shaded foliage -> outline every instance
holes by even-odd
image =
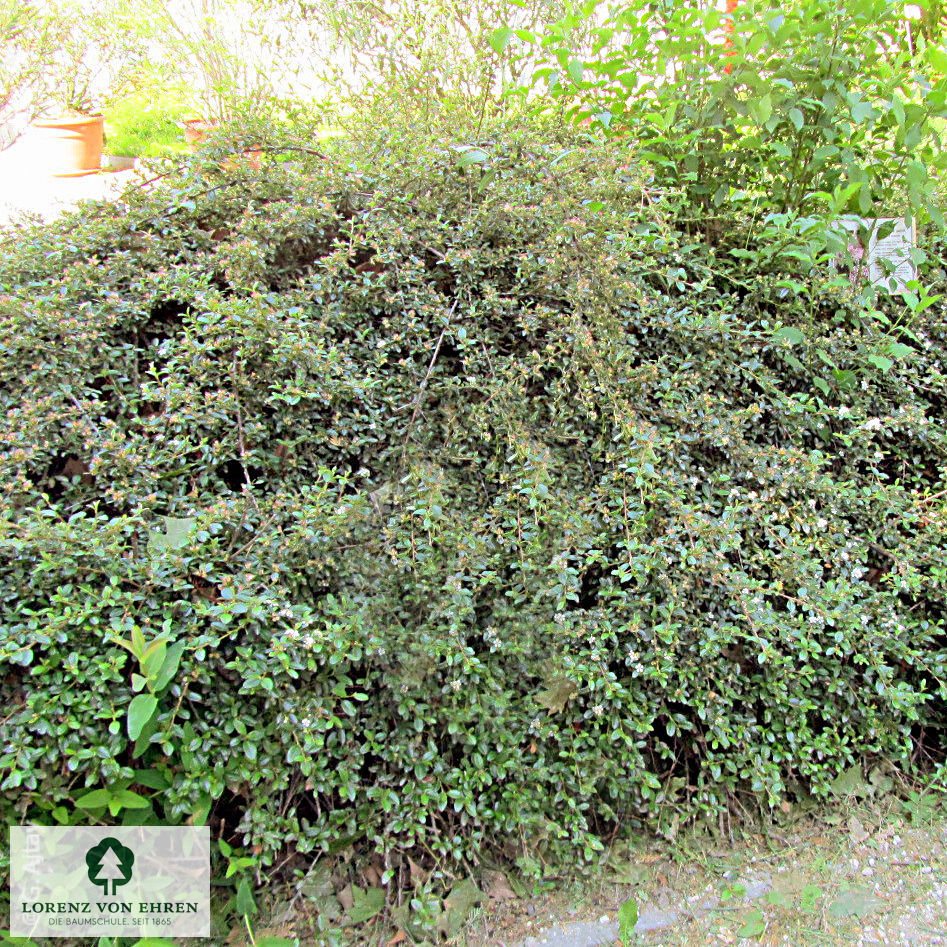
[[[679,195],[647,190],[617,149],[534,129],[476,141],[477,156],[445,139],[416,148],[391,139],[362,159],[340,147],[328,160],[220,171],[208,164],[117,204],[6,238],[0,272],[0,592],[3,720],[2,799],[7,820],[84,820],[83,795],[117,786],[149,801],[121,812],[126,820],[209,818],[218,836],[259,847],[260,858],[358,844],[388,852],[391,872],[407,872],[406,858],[475,861],[487,848],[515,855],[591,854],[617,825],[673,831],[751,792],[769,806],[800,793],[825,794],[840,770],[877,753],[909,766],[943,753],[945,678],[945,317],[937,303],[906,319],[892,303],[877,312],[860,307],[847,280],[826,270],[800,281],[764,248],[737,262],[675,225]],[[721,239],[746,248],[751,225],[735,214]],[[104,814],[104,796],[84,804]]]

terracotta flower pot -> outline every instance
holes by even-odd
[[[72,176],[99,172],[104,141],[104,120],[101,114],[35,120],[32,125],[38,166],[44,167],[54,176]]]
[[[208,134],[212,132],[216,126],[215,122],[202,118],[192,118],[183,121],[184,136],[186,143],[194,149],[207,138]]]

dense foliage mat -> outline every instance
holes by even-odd
[[[479,859],[488,849],[527,859],[593,851],[618,825],[667,831],[752,795],[767,805],[825,792],[842,769],[877,755],[911,766],[942,755],[945,717],[945,316],[938,303],[910,319],[893,303],[873,313],[829,269],[791,276],[735,217],[719,247],[690,242],[675,226],[674,196],[643,190],[620,150],[525,137],[462,151],[430,142],[421,154],[394,144],[361,163],[343,150],[295,168],[200,165],[112,206],[7,236],[0,265],[0,581],[3,817],[14,820],[210,820],[216,835],[256,850],[264,866],[295,852],[376,848],[399,877],[413,861]]]

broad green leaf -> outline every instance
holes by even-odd
[[[76,800],[76,805],[82,808],[87,809],[104,808],[112,797],[111,791],[104,789],[97,789],[89,792],[83,795]]]
[[[836,777],[830,785],[831,792],[837,796],[844,796],[855,795],[864,796],[871,793],[863,777],[862,770],[860,764],[854,764]]]
[[[930,64],[943,76],[947,76],[947,52],[940,48],[935,43],[929,43],[927,46],[927,54]]]
[[[4,943],[8,943],[17,947],[40,947],[37,943],[31,939],[24,937],[12,937],[8,930],[0,930],[0,938]]]
[[[481,164],[485,162],[489,159],[489,153],[479,148],[471,147],[462,151],[458,158],[457,163],[460,167],[468,167],[477,164]]]
[[[753,116],[759,124],[764,125],[768,122],[773,112],[773,106],[771,94],[766,93],[754,103],[753,108],[754,112]]]
[[[516,32],[510,27],[502,27],[495,30],[489,35],[487,40],[490,46],[498,53],[502,53]]]
[[[378,888],[372,888],[364,889],[352,884],[352,899],[353,903],[348,915],[349,923],[360,924],[374,917],[383,909],[385,901],[384,889]]]
[[[810,914],[815,912],[816,906],[819,901],[823,896],[823,890],[814,884],[808,884],[799,892],[799,908],[804,913]]]
[[[157,769],[147,769],[134,772],[133,782],[139,785],[158,790],[163,790],[168,788],[169,784],[166,778]]]
[[[127,715],[127,731],[130,739],[137,740],[145,725],[152,717],[157,707],[158,702],[156,697],[150,694],[138,694],[129,705]]]
[[[142,672],[149,680],[153,679],[155,675],[164,663],[167,650],[167,642],[166,638],[160,638],[152,641],[145,650],[144,654],[140,657],[140,661]]]
[[[246,916],[257,912],[257,908],[248,878],[243,878],[238,885],[235,900],[235,907],[238,914]]]
[[[165,655],[163,663],[152,681],[152,685],[155,693],[159,693],[171,683],[177,671],[186,646],[186,641],[179,641],[169,647]]]
[[[126,789],[122,789],[114,793],[112,799],[109,804],[110,808],[115,807],[128,809],[138,809],[149,808],[151,804],[148,799],[135,792]]]
[[[546,687],[534,697],[538,703],[552,713],[562,712],[567,704],[578,692],[578,687],[573,681],[561,676],[554,676],[545,680]]]
[[[859,124],[863,123],[872,115],[874,111],[870,102],[861,100],[854,103],[851,108],[851,114],[853,121]]]
[[[465,879],[454,886],[448,895],[444,898],[442,914],[438,921],[438,929],[449,937],[454,937],[462,930],[472,910],[487,897],[471,879]]]
[[[789,111],[789,119],[797,130],[801,130],[805,121],[804,116],[801,110],[797,108],[791,108]]]
[[[584,64],[578,60],[573,59],[568,62],[566,69],[567,72],[576,84],[582,82],[584,70]]]
[[[882,373],[887,373],[893,365],[893,361],[887,357],[875,354],[868,355],[868,361],[870,362],[882,371]]]

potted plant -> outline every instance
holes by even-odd
[[[232,0],[182,0],[178,5],[166,9],[162,41],[167,45],[169,57],[186,63],[196,115],[182,122],[185,141],[196,151],[223,126],[244,125],[246,116],[265,111],[273,93],[271,74],[275,64],[276,42],[268,33],[271,23],[260,19],[255,7]],[[230,162],[243,161],[255,167],[259,165],[261,152],[252,149],[252,138]]]
[[[34,131],[34,146],[43,166],[56,176],[71,176],[95,173],[100,170],[104,138],[104,118],[100,112],[93,112],[83,105],[71,104],[63,113],[35,119],[32,123]]]
[[[94,173],[100,169],[104,137],[104,117],[94,101],[104,89],[120,87],[130,65],[143,55],[129,30],[117,27],[108,8],[87,9],[77,4],[64,5],[57,9],[58,44],[44,90],[46,102],[43,113],[32,122],[33,150],[37,164],[58,177]]]

